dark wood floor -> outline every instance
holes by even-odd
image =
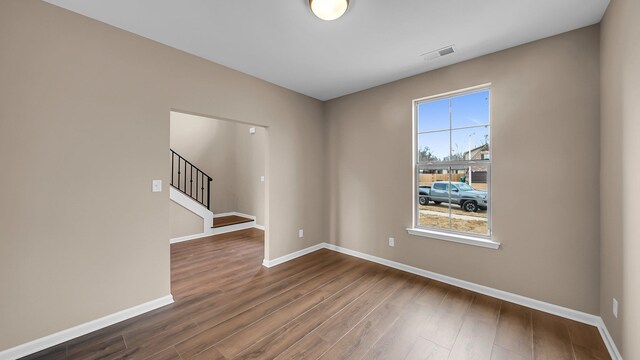
[[[319,359],[610,359],[596,328],[564,319],[327,250],[321,250],[270,269],[261,266],[263,255],[263,234],[261,230],[249,229],[236,232],[172,245],[172,290],[176,303],[71,341],[29,358],[58,359]]]
[[[215,228],[226,226],[239,224],[253,221],[253,219],[240,216],[232,215],[228,215],[230,216],[225,216],[214,218],[213,221],[212,227]]]

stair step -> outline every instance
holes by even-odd
[[[217,217],[213,219],[213,224],[212,228],[216,228],[233,225],[254,221],[254,219],[233,215],[228,215],[230,216]]]

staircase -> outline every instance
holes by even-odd
[[[210,211],[210,193],[212,178],[170,148],[171,154],[172,173],[170,185],[176,189],[207,208]]]
[[[213,221],[212,228],[219,228],[234,225],[241,224],[249,222],[254,221],[254,219],[237,215],[228,215],[226,216],[214,217]]]
[[[228,213],[214,214],[211,210],[211,187],[212,177],[208,175],[170,148],[171,156],[171,164],[170,199],[203,219],[203,231],[202,233],[171,239],[171,243],[180,242],[249,228],[256,227],[255,217],[249,215],[232,212]]]

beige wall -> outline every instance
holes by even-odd
[[[231,121],[213,119],[194,115],[172,112],[171,117],[170,143],[172,149],[209,175],[214,179],[211,185],[211,209],[214,213],[237,212],[256,216],[257,224],[264,225],[265,201],[264,185],[259,178],[265,174],[265,156],[267,148],[266,132],[264,128]],[[248,132],[251,126],[257,130],[253,135]]]
[[[169,111],[173,109],[260,124],[269,128],[270,147],[267,156],[268,258],[275,258],[323,241],[326,237],[323,183],[324,144],[323,104],[318,101],[53,6],[34,0],[5,0],[0,2],[0,163],[4,168],[0,189],[0,349],[5,349],[170,294],[169,231]],[[162,179],[165,185],[163,193],[151,193],[151,179]],[[305,239],[296,237],[299,228],[305,229]]]
[[[633,15],[640,12],[637,0],[613,0],[601,27],[594,26],[553,37],[323,103],[39,1],[7,0],[0,2],[0,160],[5,170],[0,180],[0,351],[166,295],[170,292],[168,239],[195,230],[194,218],[168,199],[170,109],[267,126],[269,145],[266,152],[264,221],[269,227],[266,251],[270,259],[325,241],[422,268],[594,314],[601,314],[626,359],[640,358],[640,348],[634,338],[640,331],[640,276],[638,220],[636,181],[640,173],[636,142],[640,132],[638,92],[639,26]],[[412,221],[411,100],[487,82],[492,82],[493,207],[494,235],[504,245],[497,251],[406,235]],[[151,179],[162,179],[166,185],[162,194],[150,192]],[[621,300],[620,319],[611,317],[611,297]],[[262,161],[242,149],[237,155],[249,162]],[[235,206],[242,211],[249,206],[239,197]],[[386,246],[388,236],[396,237],[396,248]],[[305,239],[296,238],[299,228],[305,229]]]
[[[640,12],[640,2],[633,0],[612,0],[601,24],[601,157],[602,161],[601,174],[601,273],[600,312],[624,359],[640,359],[640,344],[637,340],[640,332],[640,228],[637,223],[640,218],[640,194],[636,190],[640,176],[640,166],[638,144],[640,133],[640,92],[638,84],[640,80],[640,24],[637,19]],[[612,298],[618,299],[620,303],[619,316],[616,320],[612,313]]]
[[[328,131],[326,147],[328,154],[328,179],[330,190],[330,242],[355,250],[469,281],[598,315],[599,204],[599,27],[581,29],[329,101],[325,109]],[[492,82],[492,186],[494,238],[503,244],[499,251],[408,235],[405,229],[412,225],[412,99]],[[396,248],[387,247],[387,237],[396,237]]]
[[[203,231],[203,219],[189,210],[172,201],[170,203],[170,211],[169,215],[170,221],[170,238],[172,239],[190,235],[201,234]]]
[[[237,163],[236,176],[236,211],[245,214],[256,216],[256,223],[259,225],[265,225],[265,201],[264,182],[261,182],[260,177],[265,175],[265,155],[267,151],[267,129],[259,127],[255,127],[256,132],[250,135],[248,125],[236,125],[236,159]]]

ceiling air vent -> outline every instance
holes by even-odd
[[[432,60],[451,54],[455,52],[455,45],[451,45],[446,47],[429,52],[425,53],[421,55],[426,61]]]

